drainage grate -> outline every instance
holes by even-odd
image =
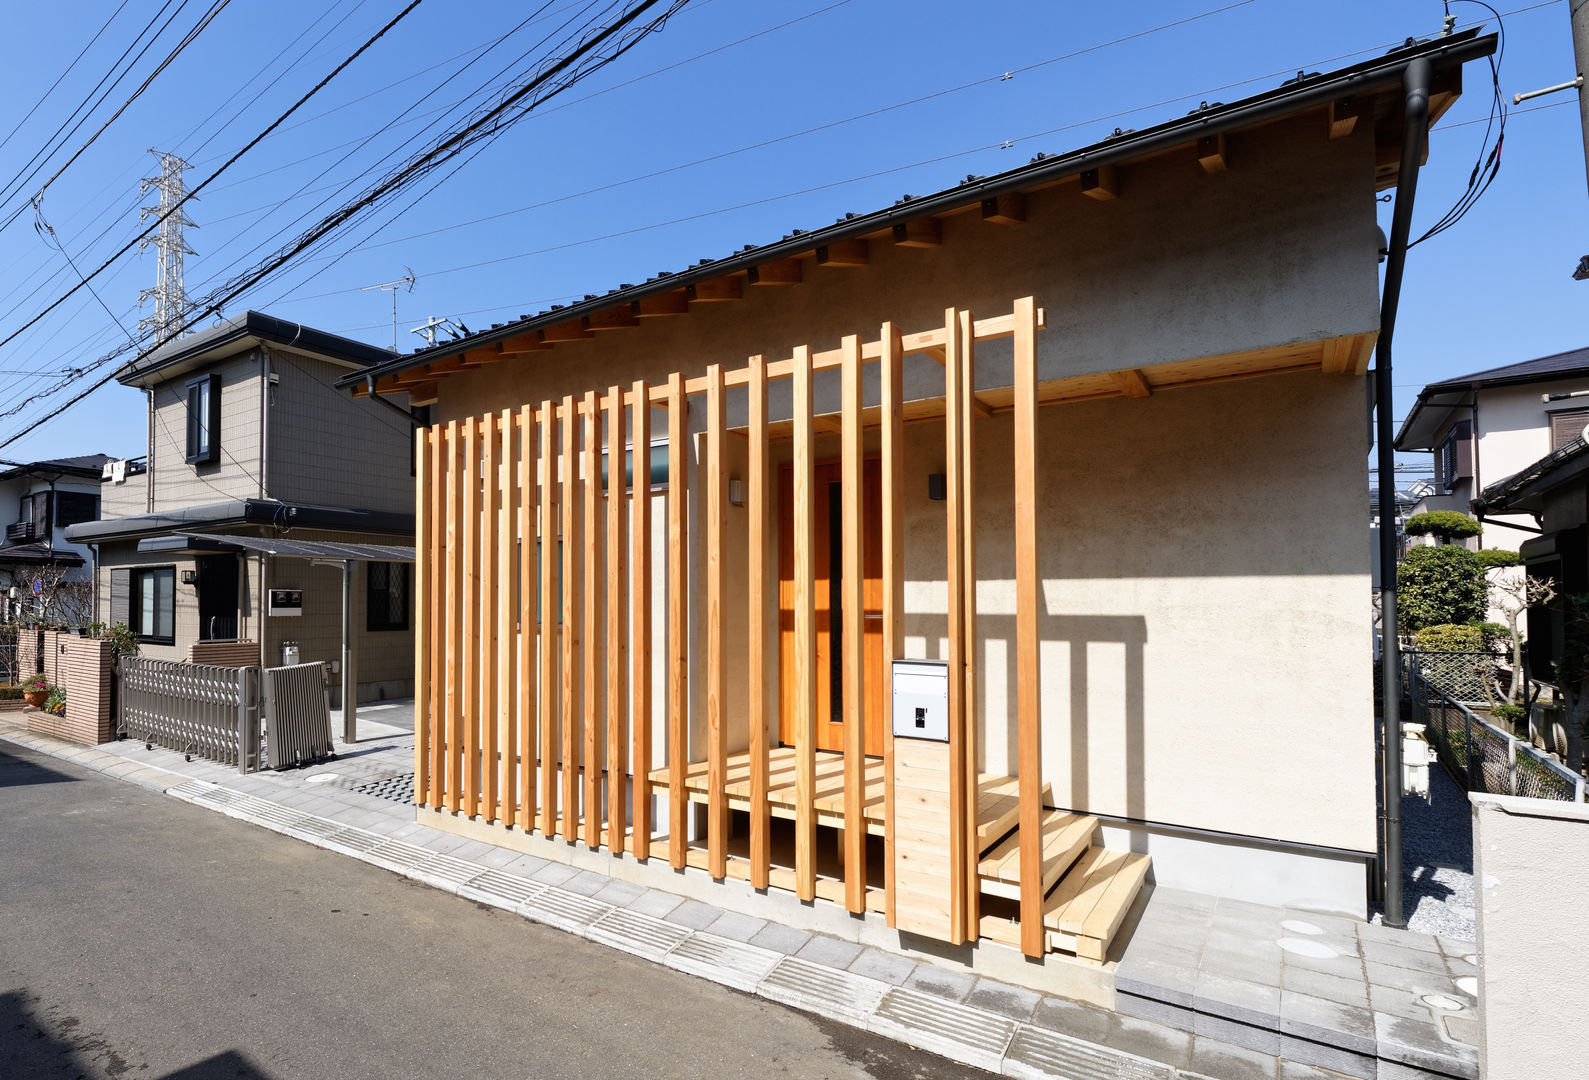
[[[354,792],[372,796],[406,805],[415,805],[414,792],[415,773],[408,772],[351,787]]]

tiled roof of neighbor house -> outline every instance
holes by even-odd
[[[1589,346],[1534,359],[1492,368],[1427,384],[1421,391],[1402,424],[1395,439],[1395,449],[1405,451],[1428,450],[1445,426],[1445,417],[1452,409],[1469,407],[1473,391],[1491,387],[1553,381],[1580,375],[1589,375]]]
[[[1589,468],[1589,443],[1580,435],[1543,458],[1510,475],[1485,487],[1478,498],[1472,500],[1471,507],[1477,516],[1499,513],[1539,512],[1543,495],[1576,479],[1581,479]]]
[[[64,566],[82,566],[85,560],[78,553],[62,549],[53,549],[48,542],[41,541],[0,548],[0,565],[43,565],[52,564]]]
[[[60,473],[73,474],[96,479],[101,476],[103,467],[110,458],[103,454],[92,454],[80,456],[45,460],[17,465],[0,473],[0,481],[23,475],[42,473]]]
[[[624,284],[566,307],[559,306],[447,342],[383,360],[337,381],[340,387],[364,383],[514,340],[516,348],[541,352],[555,341],[630,322],[613,319],[648,314],[642,304],[678,297],[708,282],[742,274],[754,285],[758,275],[786,270],[790,260],[815,254],[818,263],[845,256],[845,245],[862,244],[866,236],[893,233],[894,242],[910,243],[909,228],[944,214],[980,206],[984,217],[996,221],[1007,211],[1005,201],[1023,192],[1079,175],[1084,193],[1111,194],[1107,169],[1178,147],[1201,146],[1203,141],[1314,109],[1347,107],[1355,124],[1358,109],[1366,122],[1401,134],[1402,74],[1412,58],[1427,57],[1433,70],[1429,122],[1434,122],[1460,93],[1460,65],[1494,52],[1495,37],[1470,30],[1425,42],[1412,41],[1381,56],[1328,73],[1301,72],[1278,87],[1233,103],[1204,103],[1186,115],[1149,128],[1116,132],[1105,140],[1063,154],[1039,154],[1024,165],[990,176],[971,176],[955,186],[921,197],[905,196],[891,205],[865,214],[849,213],[830,226],[814,230],[796,229],[770,244],[750,244],[719,259],[705,259],[680,271],[665,271],[641,284]],[[1379,188],[1394,186],[1400,160],[1383,162],[1376,175]],[[455,368],[427,369],[406,378],[422,380]],[[377,383],[382,392],[393,383]]]

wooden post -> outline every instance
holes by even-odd
[[[795,654],[794,659],[796,743],[796,894],[802,900],[814,900],[816,873],[815,740],[816,670],[814,532],[813,380],[810,347],[802,345],[795,348],[792,392],[794,448],[793,487],[794,511],[794,602]]]
[[[706,534],[707,725],[708,791],[708,871],[717,880],[726,877],[728,814],[726,786],[726,681],[723,628],[723,520],[727,478],[724,464],[726,413],[722,367],[711,363],[706,372],[707,475],[705,484]]]
[[[498,559],[498,442],[495,416],[487,412],[481,420],[482,435],[481,504],[479,517],[480,555],[478,579],[479,607],[479,628],[475,646],[479,652],[479,723],[481,771],[479,817],[488,822],[497,817],[499,762],[499,743],[497,726],[498,664],[498,637],[496,576]]]
[[[430,752],[434,737],[431,719],[427,709],[430,678],[430,641],[428,612],[431,599],[430,560],[432,549],[430,531],[432,523],[430,507],[429,429],[415,429],[415,523],[416,551],[413,592],[415,617],[414,640],[415,800],[427,805],[431,785]]]
[[[497,564],[495,570],[498,657],[497,662],[496,714],[497,739],[501,760],[495,817],[505,826],[515,822],[517,775],[516,761],[517,737],[515,728],[514,687],[515,627],[513,607],[514,537],[515,517],[512,479],[515,465],[513,454],[513,411],[504,408],[499,415],[500,437],[499,463],[493,481],[498,485],[497,546]]]
[[[652,599],[650,547],[650,420],[649,387],[643,379],[634,382],[631,395],[631,423],[634,470],[631,505],[633,625],[632,717],[631,721],[633,773],[632,812],[634,835],[633,851],[637,858],[649,859],[651,831],[651,695],[652,677],[651,627]]]
[[[766,681],[764,662],[766,623],[764,580],[766,571],[768,502],[766,492],[769,446],[767,403],[766,363],[763,355],[750,356],[747,371],[748,401],[748,454],[746,510],[748,517],[747,599],[747,720],[749,740],[749,786],[750,880],[753,888],[766,889],[769,885],[770,868],[769,745],[765,705]]]
[[[672,868],[682,869],[686,862],[686,812],[688,803],[686,790],[688,645],[687,636],[686,520],[687,495],[686,464],[686,408],[685,387],[682,373],[671,373],[668,384],[669,481],[668,500],[669,542],[669,642],[669,731],[668,735],[669,801],[669,857]]]
[[[464,448],[458,421],[450,420],[446,429],[447,491],[446,539],[447,544],[446,633],[445,739],[446,757],[446,809],[457,814],[462,807],[462,718],[465,696],[460,691],[460,663],[463,652],[462,596],[463,592],[462,556],[463,536],[461,503],[464,484]]]
[[[968,822],[964,811],[967,711],[964,680],[966,583],[964,576],[964,455],[965,421],[964,385],[961,375],[963,350],[956,310],[947,309],[945,320],[946,444],[946,491],[948,629],[950,850],[949,867],[950,925],[951,943],[959,944],[967,938],[967,901],[964,879],[965,854],[975,835],[975,822]]]
[[[967,940],[977,941],[980,931],[980,898],[978,830],[979,778],[977,751],[979,741],[978,684],[977,568],[975,534],[976,529],[975,426],[978,404],[975,395],[975,324],[970,310],[959,311],[960,326],[962,398],[963,460],[961,521],[965,535],[963,547],[965,595],[963,649],[965,718],[963,800],[966,836],[962,869],[965,898]]]
[[[884,843],[885,915],[889,926],[894,926],[894,848],[895,826],[894,793],[894,747],[890,721],[893,692],[892,673],[893,661],[903,657],[903,512],[897,501],[903,496],[902,348],[900,331],[891,321],[882,324],[880,368],[882,553],[881,586],[883,601],[883,701],[885,793],[885,834]]]
[[[865,808],[864,567],[863,478],[861,436],[861,348],[859,338],[851,334],[841,340],[841,463],[843,516],[841,602],[842,632],[842,677],[844,738],[844,813],[843,868],[847,909],[854,913],[864,913],[867,884],[865,849],[867,834]]]
[[[462,709],[462,733],[461,746],[464,762],[462,810],[470,818],[479,814],[480,773],[479,716],[479,559],[480,433],[477,418],[470,416],[463,424],[464,453],[462,542],[464,569],[461,585],[463,596],[463,625],[466,639],[462,660],[462,684],[460,698]]]
[[[603,734],[599,698],[600,644],[604,630],[598,593],[598,565],[602,541],[599,525],[600,481],[600,408],[597,394],[592,389],[584,398],[583,489],[583,524],[580,544],[583,563],[583,608],[581,620],[581,666],[583,671],[584,777],[584,833],[587,847],[594,849],[600,845],[602,826],[601,793]]]
[[[580,546],[575,534],[575,511],[579,465],[578,446],[576,439],[577,399],[565,395],[562,407],[560,461],[562,473],[560,550],[561,554],[561,725],[561,811],[560,834],[569,843],[578,838],[579,814],[578,756],[575,667],[581,629],[576,622],[576,598],[579,583],[574,562]]]
[[[607,447],[607,579],[606,598],[608,626],[607,641],[607,785],[607,844],[612,853],[621,854],[625,848],[627,793],[627,761],[624,722],[628,700],[624,689],[626,596],[624,524],[627,515],[623,389],[615,385],[610,388],[606,399]]]
[[[545,837],[551,838],[558,830],[558,793],[556,771],[558,752],[558,690],[556,662],[558,644],[555,581],[559,548],[556,489],[558,455],[556,406],[547,399],[541,406],[539,485],[541,510],[537,554],[539,582],[536,620],[538,625],[540,676],[539,710],[540,740],[540,829]]]
[[[537,540],[536,531],[537,499],[535,415],[531,406],[525,403],[520,410],[519,464],[516,486],[519,492],[518,513],[518,588],[516,594],[518,629],[517,691],[518,743],[517,825],[526,832],[534,828],[537,802],[536,795],[537,717],[536,702],[537,624],[533,601],[535,586]]]
[[[433,664],[427,694],[430,729],[430,807],[438,809],[443,806],[444,781],[447,770],[445,751],[447,735],[446,690],[446,668],[451,662],[447,615],[450,604],[450,582],[447,571],[448,541],[447,524],[450,518],[450,445],[443,442],[443,428],[434,425],[431,429],[430,481],[431,525],[426,556],[432,569],[431,602],[422,615],[429,623],[431,641],[435,645],[437,656]]]
[[[1014,478],[1017,616],[1016,621],[1017,740],[1020,847],[1020,918],[1022,951],[1028,956],[1040,957],[1047,951],[1043,914],[1043,864],[1041,786],[1041,725],[1038,618],[1041,599],[1037,552],[1036,501],[1037,436],[1036,319],[1032,297],[1015,301],[1015,329],[1012,343],[1014,406]]]

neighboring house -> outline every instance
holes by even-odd
[[[1514,474],[1576,439],[1589,423],[1589,347],[1485,370],[1424,386],[1396,436],[1395,449],[1400,452],[1430,451],[1434,456],[1434,492],[1421,500],[1411,511],[1454,510],[1466,513],[1484,488]],[[1535,534],[1532,521],[1514,511],[1486,511],[1481,536],[1468,540],[1465,546],[1517,550]]]
[[[98,549],[96,603],[101,621],[127,623],[142,640],[141,655],[182,660],[198,645],[243,643],[243,648],[207,650],[230,659],[250,651],[258,664],[279,665],[285,643],[296,643],[301,661],[340,661],[341,570],[296,558],[274,557],[188,534],[221,534],[407,545],[413,538],[412,426],[404,416],[352,402],[333,383],[352,369],[392,357],[389,351],[251,311],[178,340],[117,373],[120,383],[146,391],[149,440],[145,471],[119,470],[103,483],[101,516],[69,529],[69,540]],[[409,566],[372,562],[361,566],[354,611],[360,700],[409,695],[412,691],[413,647]]]
[[[0,509],[14,507],[14,519],[5,525],[4,545],[0,547],[0,596],[6,621],[36,612],[31,583],[40,578],[42,586],[93,580],[92,549],[64,538],[66,527],[99,517],[99,481],[108,456],[98,454],[15,465],[0,472]],[[87,616],[88,610],[66,613],[70,616]]]
[[[1494,39],[1458,34],[982,178],[372,366],[341,381],[357,395],[406,393],[436,410],[420,441],[416,783],[421,821],[533,853],[557,837],[609,852],[587,865],[854,933],[979,964],[1055,948],[1099,964],[1150,866],[1159,885],[1364,915],[1376,860],[1375,726],[1363,617],[1371,573],[1364,537],[1366,373],[1380,324],[1376,192],[1397,184],[1406,68],[1415,55],[1434,66],[1431,113],[1438,118],[1459,91],[1461,62],[1489,53]],[[1309,493],[1279,514],[1270,494],[1283,488]]]

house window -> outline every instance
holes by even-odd
[[[136,569],[130,574],[129,627],[144,643],[174,645],[174,624],[175,566],[160,566]]]
[[[1577,439],[1589,422],[1589,409],[1574,409],[1551,413],[1550,418],[1552,440],[1550,445],[1553,453]]]
[[[195,464],[216,462],[219,458],[220,418],[220,376],[214,373],[186,382],[186,462]]]
[[[56,491],[55,523],[60,526],[69,526],[78,523],[97,520],[99,516],[99,496],[94,494],[68,491]]]
[[[367,631],[398,631],[408,629],[409,595],[409,566],[405,563],[369,562],[367,566]]]

